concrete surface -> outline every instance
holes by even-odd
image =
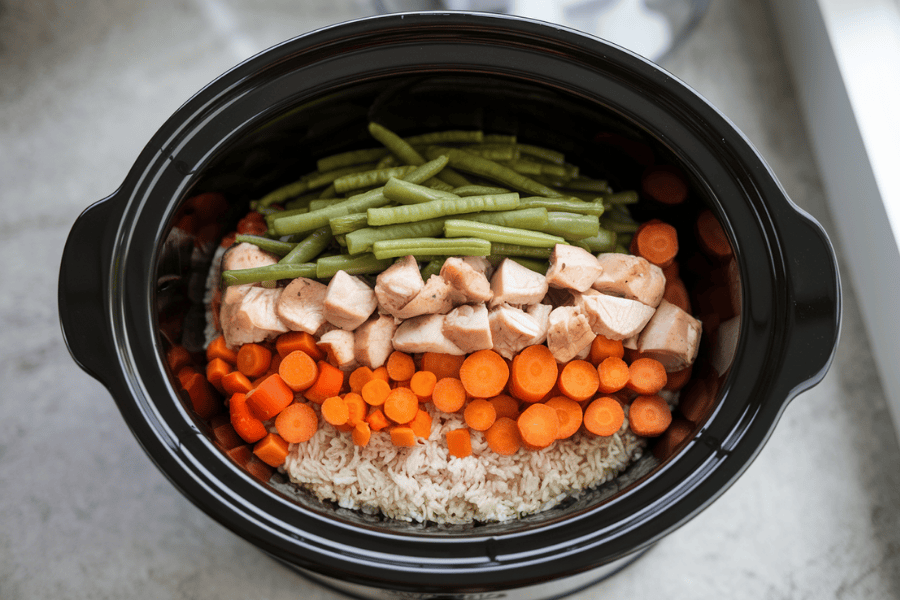
[[[176,491],[140,450],[104,388],[75,367],[62,342],[56,314],[57,267],[68,230],[82,208],[116,189],[145,142],[173,110],[201,86],[245,56],[298,33],[367,12],[369,5],[315,0],[163,0],[149,4],[116,0],[0,0],[0,253],[4,255],[0,301],[0,377],[4,391],[0,407],[0,599],[5,600],[81,599],[338,598],[288,571],[207,517]],[[860,319],[855,290],[846,287],[843,338],[834,365],[823,383],[794,401],[756,462],[723,497],[625,571],[573,598],[759,599],[894,599],[900,595],[900,452]],[[726,113],[767,157],[793,199],[831,229],[821,186],[763,0],[717,1],[693,38],[664,64]]]

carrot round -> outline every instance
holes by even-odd
[[[584,411],[583,422],[586,429],[590,432],[596,435],[606,437],[610,436],[618,432],[624,422],[625,415],[622,406],[616,399],[607,396],[603,396],[592,401]]]
[[[431,372],[435,374],[438,380],[448,377],[459,378],[460,369],[466,357],[441,353],[427,352],[422,355],[422,370]]]
[[[452,377],[447,377],[437,381],[432,394],[432,402],[437,409],[446,413],[454,413],[461,409],[465,403],[466,399],[466,390],[460,380]]]
[[[252,389],[252,385],[249,379],[239,371],[231,371],[231,372],[223,376],[221,382],[224,393],[231,395],[235,393],[249,393]]]
[[[255,443],[264,437],[268,433],[265,426],[262,421],[252,415],[248,406],[246,396],[239,393],[231,396],[229,403],[229,412],[232,425],[240,437],[247,443]]]
[[[417,396],[409,389],[405,387],[399,387],[392,390],[386,398],[383,409],[386,416],[397,424],[406,424],[413,420],[419,410],[419,404]]]
[[[557,439],[567,439],[576,433],[579,429],[583,420],[583,412],[580,404],[570,398],[563,396],[557,396],[545,402],[545,405],[556,410],[559,421],[559,430]]]
[[[667,382],[663,389],[675,391],[682,389],[687,384],[691,377],[693,364],[679,371],[667,372]]]
[[[321,406],[321,412],[324,420],[332,425],[338,426],[346,424],[349,419],[349,409],[341,396],[333,396],[324,400]]]
[[[642,177],[641,186],[644,193],[651,198],[661,203],[670,205],[679,204],[685,201],[688,191],[687,185],[683,176],[677,168],[667,165],[656,165],[647,169]]]
[[[627,387],[640,395],[652,395],[656,394],[665,386],[667,379],[667,374],[664,366],[658,360],[651,358],[646,357],[642,358],[638,358],[629,365],[629,376]]]
[[[372,375],[372,379],[380,379],[386,382],[390,382],[390,379],[388,375],[387,370],[385,366],[381,366],[373,370]]]
[[[364,385],[360,393],[365,402],[372,406],[380,406],[384,404],[392,390],[389,383],[381,379],[373,379]]]
[[[514,357],[512,364],[510,384],[510,393],[522,401],[531,403],[539,401],[546,396],[557,382],[559,370],[556,360],[547,346],[541,344],[527,347]]]
[[[166,353],[166,361],[171,371],[176,374],[184,368],[192,364],[193,360],[189,352],[182,345],[174,345]]]
[[[259,481],[266,484],[274,473],[274,469],[260,460],[259,458],[252,454],[251,455],[245,466],[246,471]]]
[[[685,285],[680,278],[674,278],[672,279],[667,279],[665,285],[664,290],[663,299],[680,308],[690,314],[692,311],[688,293]]]
[[[211,433],[213,441],[224,449],[228,450],[245,443],[236,432],[229,420],[212,428]]]
[[[360,366],[350,373],[348,380],[348,383],[352,392],[359,393],[364,385],[373,378],[373,371],[368,367],[364,366]]]
[[[418,371],[411,377],[409,386],[420,402],[426,402],[430,400],[437,380],[436,375],[429,371]]]
[[[237,360],[236,365],[238,370],[251,379],[256,378],[266,373],[270,365],[272,356],[271,351],[259,344],[249,343],[241,346],[237,354]]]
[[[233,366],[236,365],[237,359],[237,353],[226,345],[224,335],[220,335],[207,346],[206,352],[207,360],[210,361],[216,358],[220,358]]]
[[[494,423],[485,433],[485,439],[490,449],[497,454],[506,456],[514,454],[521,448],[522,442],[516,421],[507,417],[502,417],[497,419]]]
[[[624,354],[624,348],[621,340],[612,340],[601,335],[597,335],[592,342],[589,357],[590,362],[595,365],[599,365],[602,361],[609,357],[623,358]]]
[[[324,361],[317,362],[318,370],[318,376],[315,382],[311,387],[304,391],[304,396],[309,400],[321,404],[328,397],[339,395],[344,381],[344,373],[336,367]]]
[[[315,383],[318,376],[318,367],[314,360],[307,354],[301,351],[292,351],[281,359],[278,365],[278,373],[288,386],[294,391],[303,391],[308,389]]]
[[[558,438],[559,430],[559,418],[555,409],[539,402],[531,405],[525,409],[516,421],[521,438],[524,443],[538,449],[547,447]]]
[[[281,334],[276,340],[276,350],[279,355],[285,356],[294,351],[303,351],[316,361],[322,360],[326,354],[317,346],[315,338],[309,333],[298,331],[291,331]]]
[[[713,213],[709,209],[705,209],[698,216],[696,224],[697,235],[701,246],[706,253],[714,258],[721,259],[729,257],[733,253],[731,245],[723,228],[718,220]]]
[[[294,396],[292,391],[277,373],[267,377],[246,396],[247,404],[254,416],[263,421],[273,418],[285,408],[292,403]]]
[[[245,468],[250,460],[253,456],[252,451],[246,443],[241,443],[241,444],[230,449],[226,450],[225,454],[232,460],[241,467]]]
[[[629,369],[628,365],[623,359],[616,357],[608,357],[598,365],[597,370],[599,379],[598,390],[602,393],[606,394],[613,393],[622,389],[628,383],[629,377]]]
[[[415,363],[410,355],[400,351],[395,350],[389,356],[385,365],[390,379],[397,381],[406,381],[410,379],[415,372]]]
[[[702,379],[698,379],[680,393],[682,394],[678,407],[683,416],[688,420],[695,424],[699,424],[704,421],[711,411],[715,400],[715,393],[708,383]]]
[[[222,381],[223,377],[232,371],[232,365],[220,358],[214,358],[207,363],[206,372],[207,381],[215,387],[221,392],[223,392]]]
[[[495,422],[497,415],[494,405],[487,399],[476,398],[466,405],[463,415],[467,426],[471,429],[478,431],[486,431]]]
[[[264,438],[257,442],[253,449],[253,453],[263,462],[272,467],[278,467],[283,464],[288,454],[289,447],[287,441],[277,434],[273,433],[268,433]]]
[[[448,451],[450,455],[459,458],[464,458],[472,454],[471,435],[468,429],[464,428],[447,431],[446,436]]]
[[[431,434],[433,418],[426,410],[419,409],[412,421],[408,425],[418,437],[428,439]]]
[[[489,400],[494,407],[496,415],[496,418],[508,417],[514,420],[518,418],[519,414],[519,401],[511,396],[505,394],[501,394]]]
[[[371,430],[368,424],[364,421],[363,421],[356,424],[353,429],[351,436],[354,444],[358,446],[365,446],[369,443],[371,436]]]
[[[658,266],[665,266],[673,261],[678,251],[677,233],[674,227],[666,223],[654,223],[641,228],[635,235],[635,245],[638,255]]]
[[[347,422],[351,425],[355,425],[360,422],[363,422],[368,412],[368,406],[360,394],[353,392],[349,392],[343,396],[344,401],[348,408],[349,414]]]
[[[409,426],[394,426],[390,431],[391,440],[394,445],[400,447],[411,447],[416,445],[416,436],[414,432]]]
[[[281,411],[275,419],[275,427],[281,437],[290,443],[298,443],[305,442],[312,438],[318,429],[318,416],[313,408],[308,403],[293,403]]]
[[[204,376],[195,372],[186,381],[183,386],[187,394],[194,412],[203,419],[207,419],[214,415],[220,410],[221,406],[218,396]]]
[[[629,410],[629,421],[631,430],[638,436],[647,437],[655,437],[661,435],[672,421],[672,415],[667,403],[663,398],[657,395],[650,396],[639,396],[632,401]]]
[[[380,408],[376,408],[368,414],[365,420],[373,431],[380,431],[388,426],[389,422],[383,412]]]
[[[509,378],[509,367],[502,357],[495,351],[486,349],[477,351],[469,355],[461,365],[459,378],[468,394],[477,398],[488,398],[500,394],[506,386]]]
[[[681,443],[690,436],[694,428],[693,424],[685,419],[674,419],[666,430],[657,440],[653,449],[653,453],[656,458],[662,461],[670,457]]]
[[[559,376],[558,383],[560,391],[566,396],[576,401],[583,401],[591,397],[597,392],[599,385],[599,377],[598,370],[589,362],[582,360],[572,360],[564,366]]]

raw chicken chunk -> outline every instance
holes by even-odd
[[[587,318],[593,332],[614,340],[619,340],[628,338],[640,332],[654,314],[655,309],[638,301],[600,293],[594,290],[589,290],[576,297],[576,305]]]
[[[484,274],[486,278],[490,279],[494,271],[493,265],[491,263],[486,257],[480,256],[466,256],[461,259],[470,266]]]
[[[467,354],[480,350],[489,349],[493,347],[488,311],[484,304],[476,305],[463,305],[454,309],[444,317],[442,333]]]
[[[275,308],[278,315],[285,324],[292,330],[315,334],[325,322],[324,307],[327,286],[314,280],[305,278],[296,278],[283,289]]]
[[[259,342],[274,338],[281,333],[287,332],[288,328],[276,314],[275,305],[282,292],[282,288],[268,288],[241,285],[228,287],[223,294],[220,319],[226,343],[229,347],[236,347],[248,343]]]
[[[589,347],[595,336],[591,328],[587,317],[575,306],[554,308],[549,317],[549,327],[547,333],[547,346],[558,362],[569,362],[582,352],[585,347]]]
[[[466,353],[444,335],[443,331],[444,315],[423,315],[403,321],[397,329],[393,338],[393,348],[403,352],[411,353],[434,352],[461,355]]]
[[[557,244],[554,248],[550,258],[550,266],[546,275],[547,282],[552,287],[571,289],[579,292],[583,292],[590,288],[600,274],[602,269],[596,257],[589,252],[579,247],[565,244]]]
[[[328,322],[342,329],[351,330],[355,329],[367,320],[377,307],[377,302],[374,292],[364,281],[341,270],[334,275],[328,285],[324,302],[324,316]]]
[[[691,365],[697,357],[702,326],[699,321],[675,305],[663,300],[638,338],[638,351],[642,354],[659,360],[668,371],[678,371]]]
[[[407,304],[401,309],[393,313],[395,317],[405,319],[426,314],[447,314],[454,306],[452,298],[453,287],[438,275],[431,275],[421,291]]]
[[[662,299],[665,287],[665,278],[662,269],[641,257],[626,254],[610,252],[601,254],[597,258],[602,271],[592,284],[592,288],[602,293],[618,296],[637,301],[655,308]]]
[[[451,257],[446,259],[439,274],[454,288],[454,300],[458,303],[476,303],[490,301],[492,294],[489,281],[483,272],[474,268],[462,259],[457,257]]]
[[[389,315],[383,314],[377,314],[354,330],[355,341],[354,346],[355,358],[361,364],[371,369],[375,369],[385,364],[393,349],[392,339],[397,328],[397,321]]]
[[[535,318],[518,308],[503,304],[489,311],[489,321],[494,350],[502,356],[510,360],[523,349],[538,342],[533,341],[542,337],[542,328]]]
[[[375,295],[380,306],[383,311],[393,315],[408,304],[423,288],[424,284],[415,258],[410,255],[399,260],[377,276],[375,288]]]
[[[532,340],[530,345],[541,344],[545,342],[549,325],[549,316],[554,307],[548,304],[539,303],[530,305],[524,308],[525,312],[534,319],[539,326],[540,330],[540,334]]]
[[[493,296],[489,306],[494,307],[504,303],[516,306],[535,304],[541,301],[548,291],[548,285],[546,277],[523,266],[508,258],[503,260],[491,279],[490,285]]]
[[[355,368],[358,364],[355,355],[355,336],[354,332],[340,329],[334,329],[327,332],[320,337],[317,343],[318,347],[325,351],[328,356],[328,361],[342,370],[349,370]]]

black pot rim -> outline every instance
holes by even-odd
[[[793,205],[760,155],[725,117],[689,87],[644,58],[582,33],[522,18],[484,14],[435,12],[396,14],[366,18],[321,29],[279,44],[226,72],[191,98],[153,136],[117,193],[89,208],[74,226],[63,257],[59,296],[63,334],[76,362],[107,386],[139,442],[171,482],[209,515],[280,560],[333,577],[380,587],[414,590],[497,589],[582,572],[644,549],[694,516],[725,491],[758,454],[790,399],[820,381],[832,361],[840,327],[840,282],[831,245],[818,223]],[[484,72],[558,88],[608,105],[640,124],[649,124],[640,111],[659,111],[673,118],[668,131],[655,130],[665,144],[693,139],[691,148],[673,147],[709,186],[708,192],[736,250],[743,282],[751,271],[766,271],[770,285],[763,289],[743,284],[744,315],[734,369],[722,387],[721,401],[697,437],[674,459],[609,501],[566,518],[532,527],[514,525],[503,534],[452,536],[427,531],[411,534],[359,527],[302,507],[238,471],[212,446],[185,411],[166,376],[151,303],[156,256],[167,221],[207,163],[231,142],[287,107],[363,77],[373,78],[395,73]],[[278,97],[282,80],[301,69],[316,84]],[[630,106],[604,98],[592,85],[601,80],[620,87]],[[555,80],[551,67],[565,64],[585,75],[579,82]],[[84,273],[85,239],[92,235],[98,272]],[[715,177],[697,165],[714,147],[718,154]],[[355,53],[367,52],[366,72],[351,64]],[[330,80],[316,70],[327,64],[342,74]],[[502,61],[517,53],[533,60],[528,65]],[[95,241],[103,222],[117,223]],[[748,410],[750,396],[767,399]],[[736,189],[743,195],[738,202],[725,194]],[[417,55],[397,54],[415,45]]]

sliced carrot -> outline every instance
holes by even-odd
[[[221,408],[221,403],[218,396],[215,391],[203,375],[195,373],[188,379],[184,385],[184,389],[190,400],[194,412],[203,419],[209,418],[216,414]]]
[[[173,345],[166,353],[166,361],[171,371],[176,374],[180,372],[183,368],[192,364],[193,360],[190,353],[181,345]]]
[[[280,359],[277,372],[289,387],[294,391],[304,391],[311,387],[316,381],[318,377],[318,367],[315,361],[306,353],[298,350],[299,351],[293,351]]]
[[[662,267],[663,274],[666,280],[675,279],[680,278],[680,269],[679,262],[676,260],[670,264],[665,267]]]
[[[419,404],[417,396],[408,388],[404,387],[399,387],[392,390],[385,400],[383,409],[386,416],[397,424],[406,424],[413,420],[419,410]]]
[[[579,429],[583,420],[583,412],[580,404],[570,398],[563,396],[557,396],[545,402],[545,405],[556,410],[559,421],[559,430],[557,439],[567,439],[576,433]]]
[[[242,443],[242,444],[226,450],[225,454],[232,460],[241,467],[245,468],[253,456],[252,451],[247,444]]]
[[[679,248],[678,244],[677,233],[674,227],[666,223],[653,223],[640,228],[635,234],[634,240],[637,255],[660,267],[666,266],[674,260]]]
[[[349,419],[349,410],[343,398],[339,396],[333,396],[324,400],[321,406],[321,413],[325,421],[333,425],[338,426],[346,424]]]
[[[572,360],[564,366],[559,376],[558,385],[564,395],[576,401],[583,401],[591,397],[597,392],[599,385],[599,377],[598,370],[589,362],[582,360]]]
[[[710,209],[705,209],[698,216],[696,224],[697,235],[702,249],[711,257],[720,260],[725,259],[732,255],[733,251],[727,236],[722,226]]]
[[[211,384],[220,392],[224,392],[224,388],[222,386],[222,381],[223,377],[232,371],[232,365],[219,358],[214,358],[208,362],[206,368],[206,375],[207,381]]]
[[[476,398],[466,405],[463,414],[466,425],[470,428],[477,431],[486,431],[495,421],[497,417],[497,413],[493,404],[487,399]]]
[[[490,399],[491,404],[494,406],[496,414],[496,418],[506,417],[515,420],[519,415],[519,401],[512,397],[506,394],[502,394]]]
[[[422,370],[431,372],[435,374],[438,380],[448,377],[459,378],[460,369],[466,357],[441,353],[425,352],[422,357]]]
[[[212,428],[212,441],[220,446],[225,450],[229,450],[245,443],[236,432],[230,421],[219,424]]]
[[[513,396],[525,402],[533,403],[542,399],[556,384],[559,372],[557,362],[547,346],[541,344],[527,347],[514,357],[512,364],[510,383],[510,391]]]
[[[405,380],[401,381],[391,381],[390,384],[392,389],[395,389],[401,387],[405,388],[409,388],[409,386],[410,380]]]
[[[691,305],[686,287],[681,278],[674,278],[672,279],[667,279],[665,285],[664,290],[663,299],[680,308],[689,314],[692,312]]]
[[[700,424],[707,418],[713,407],[715,399],[715,393],[709,384],[703,379],[696,379],[687,387],[681,393],[681,398],[678,406],[679,410],[685,418],[695,424]]]
[[[369,412],[369,413],[365,420],[373,431],[380,431],[390,425],[389,421],[380,408],[377,408]]]
[[[315,338],[309,333],[298,331],[292,331],[281,334],[276,340],[276,350],[279,355],[285,356],[294,351],[303,351],[316,361],[322,360],[325,356],[324,352],[317,346]]]
[[[249,343],[241,346],[237,354],[237,369],[249,378],[256,378],[266,373],[269,368],[271,361],[271,351],[259,344],[253,343]]]
[[[276,372],[267,377],[246,396],[248,406],[254,416],[263,421],[273,418],[294,401],[294,393]]]
[[[634,360],[629,366],[629,376],[627,387],[640,395],[652,395],[656,394],[666,385],[667,375],[665,368],[658,360],[647,357]]]
[[[408,354],[395,350],[389,356],[385,365],[389,378],[395,381],[406,381],[410,379],[415,372],[415,364],[412,357]]]
[[[467,393],[477,398],[490,398],[503,392],[509,379],[509,367],[502,357],[493,350],[486,349],[477,351],[466,357],[460,369],[459,378]]]
[[[223,376],[221,382],[224,393],[228,394],[229,396],[235,393],[241,393],[248,394],[252,389],[252,385],[249,379],[239,371],[231,371],[231,372]]]
[[[210,361],[215,358],[220,358],[233,366],[236,365],[237,359],[237,353],[226,345],[224,336],[219,334],[207,347],[206,352],[207,360]]]
[[[674,419],[666,430],[657,440],[652,451],[655,457],[660,460],[665,460],[671,456],[682,442],[690,436],[693,430],[694,426],[691,422],[680,418]]]
[[[629,422],[631,430],[637,435],[645,437],[655,437],[661,435],[672,421],[672,415],[668,405],[664,399],[656,394],[651,396],[639,396],[631,402],[629,410]]]
[[[193,214],[202,222],[209,222],[217,220],[228,210],[228,203],[224,195],[218,192],[204,192],[193,197],[187,200],[186,206],[193,210]]]
[[[372,379],[380,379],[386,382],[390,382],[390,379],[388,375],[387,370],[385,366],[380,366],[373,370],[372,375]]]
[[[597,368],[599,380],[598,390],[602,393],[607,394],[621,390],[627,384],[629,377],[629,370],[628,365],[623,359],[615,357],[608,357],[601,362]]]
[[[355,425],[360,422],[363,422],[368,411],[368,406],[365,402],[360,394],[353,392],[349,392],[343,396],[344,401],[347,406],[349,414],[347,422],[351,425]]]
[[[185,384],[196,374],[199,372],[193,366],[189,365],[183,367],[177,372],[176,376],[179,381],[180,386],[184,388]]]
[[[611,356],[621,358],[625,355],[622,340],[612,340],[601,335],[597,335],[592,342],[589,357],[590,362],[596,366],[605,359]]]
[[[522,441],[532,447],[540,449],[548,446],[557,439],[559,432],[559,418],[555,409],[540,402],[527,407],[518,418],[516,422]]]
[[[298,402],[290,405],[280,412],[275,420],[275,427],[281,437],[290,443],[299,443],[307,441],[313,437],[318,429],[318,416],[313,408],[307,403]]]
[[[622,405],[614,398],[607,396],[603,396],[592,401],[584,411],[583,422],[586,429],[590,432],[596,435],[606,437],[611,436],[618,432],[624,422],[625,415]]]
[[[683,173],[675,167],[670,165],[654,165],[644,172],[641,183],[642,191],[651,198],[661,203],[672,205],[683,203],[687,197],[688,189]]]
[[[247,404],[247,399],[244,394],[238,393],[232,395],[229,401],[229,411],[232,425],[237,433],[245,442],[254,443],[260,440],[268,433],[264,424],[257,418],[253,416]]]
[[[437,380],[436,375],[429,371],[419,371],[414,374],[410,380],[409,386],[420,402],[426,402],[430,400]]]
[[[472,454],[471,434],[466,427],[447,431],[446,436],[448,451],[449,455],[459,458],[464,458]]]
[[[461,409],[465,403],[466,399],[466,391],[462,383],[459,379],[452,377],[446,377],[436,382],[432,395],[432,402],[437,409],[446,413],[453,413]]]
[[[274,468],[261,461],[258,457],[252,454],[245,467],[250,474],[262,483],[267,483],[274,473]]]
[[[314,384],[304,392],[304,396],[309,400],[320,405],[326,398],[339,395],[344,382],[344,372],[327,362],[321,360],[317,363],[319,374]]]
[[[522,442],[516,421],[506,417],[502,417],[497,419],[494,423],[485,433],[485,439],[490,449],[497,454],[505,456],[515,454],[522,447]]]
[[[373,371],[368,367],[364,366],[360,366],[350,373],[348,380],[350,390],[357,393],[361,392],[363,386],[373,378]]]
[[[368,445],[371,437],[371,428],[365,421],[361,421],[354,426],[352,432],[352,440],[354,444],[361,447]]]
[[[407,426],[400,425],[391,428],[390,433],[392,444],[399,447],[411,447],[416,445],[416,435],[412,429]]]
[[[392,391],[390,385],[387,381],[380,379],[373,379],[364,385],[361,391],[362,397],[366,403],[372,406],[379,406],[383,405]]]
[[[282,437],[275,433],[268,433],[264,438],[257,442],[253,449],[253,453],[263,462],[272,467],[278,467],[283,464],[288,454],[289,445]]]
[[[679,371],[667,372],[667,382],[663,389],[675,391],[682,389],[687,384],[691,377],[693,364]]]
[[[412,421],[408,424],[417,436],[425,439],[429,438],[431,433],[433,420],[430,414],[426,410],[419,409]]]

